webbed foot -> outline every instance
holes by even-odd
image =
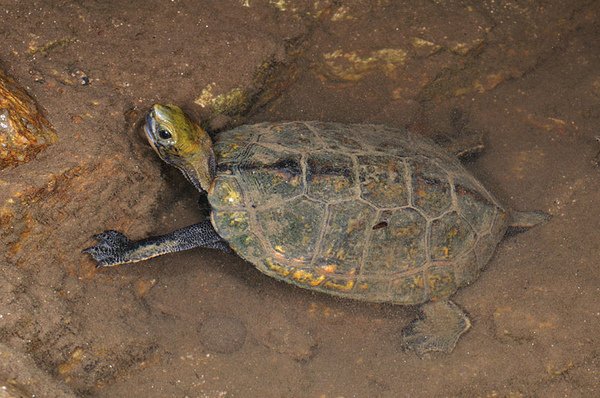
[[[421,308],[422,316],[414,321],[402,330],[402,343],[405,348],[412,349],[420,356],[428,352],[436,351],[448,353],[452,352],[462,334],[466,332],[471,326],[471,322],[461,309],[455,304],[450,301],[438,301],[424,304]]]
[[[131,250],[131,241],[123,234],[117,231],[109,230],[93,236],[93,237],[98,243],[95,245],[85,249],[81,252],[89,254],[97,262],[96,267],[106,267],[118,265],[126,262],[127,253]]]

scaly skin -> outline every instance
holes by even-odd
[[[227,253],[233,253],[228,245],[214,230],[209,220],[188,226],[164,235],[152,237],[137,241],[132,241],[120,232],[112,230],[105,231],[93,237],[98,243],[94,246],[87,248],[83,252],[91,255],[97,261],[97,267],[106,267],[142,261],[165,254],[201,247],[221,250]]]

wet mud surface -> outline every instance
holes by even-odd
[[[30,161],[0,171],[0,384],[7,396],[160,397],[590,397],[600,395],[600,271],[600,168],[596,156],[600,148],[600,1],[462,2],[258,1],[23,2],[0,0],[0,66],[36,99],[59,138]],[[540,209],[554,215],[548,224],[504,240],[481,277],[453,297],[474,322],[452,354],[420,358],[400,347],[400,332],[417,314],[416,308],[351,302],[305,291],[266,277],[239,258],[209,250],[194,250],[133,265],[100,270],[80,251],[92,243],[90,236],[106,229],[119,229],[136,239],[200,221],[206,214],[185,179],[157,158],[134,127],[143,110],[158,100],[181,104],[215,131],[242,123],[282,120],[314,120],[375,123],[408,128],[426,136],[460,137],[465,132],[483,133],[487,149],[467,166],[505,205],[519,210]]]

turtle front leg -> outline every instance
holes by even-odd
[[[208,219],[200,223],[191,225],[164,235],[152,237],[137,241],[132,241],[123,234],[117,231],[109,230],[94,236],[98,243],[94,246],[84,249],[83,253],[88,253],[97,263],[97,267],[106,267],[141,261],[165,254],[187,250],[198,247],[218,249],[228,253],[233,253],[228,244],[217,234]]]
[[[405,348],[412,349],[420,356],[428,352],[437,351],[448,353],[452,352],[460,337],[464,333],[471,327],[471,323],[467,316],[457,305],[450,301],[446,300],[427,303],[421,306],[422,315],[402,330],[402,343]]]

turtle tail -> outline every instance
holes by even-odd
[[[513,235],[527,230],[531,228],[549,221],[552,217],[551,215],[542,211],[512,211],[510,214],[510,220],[508,228],[505,234],[507,236]]]

